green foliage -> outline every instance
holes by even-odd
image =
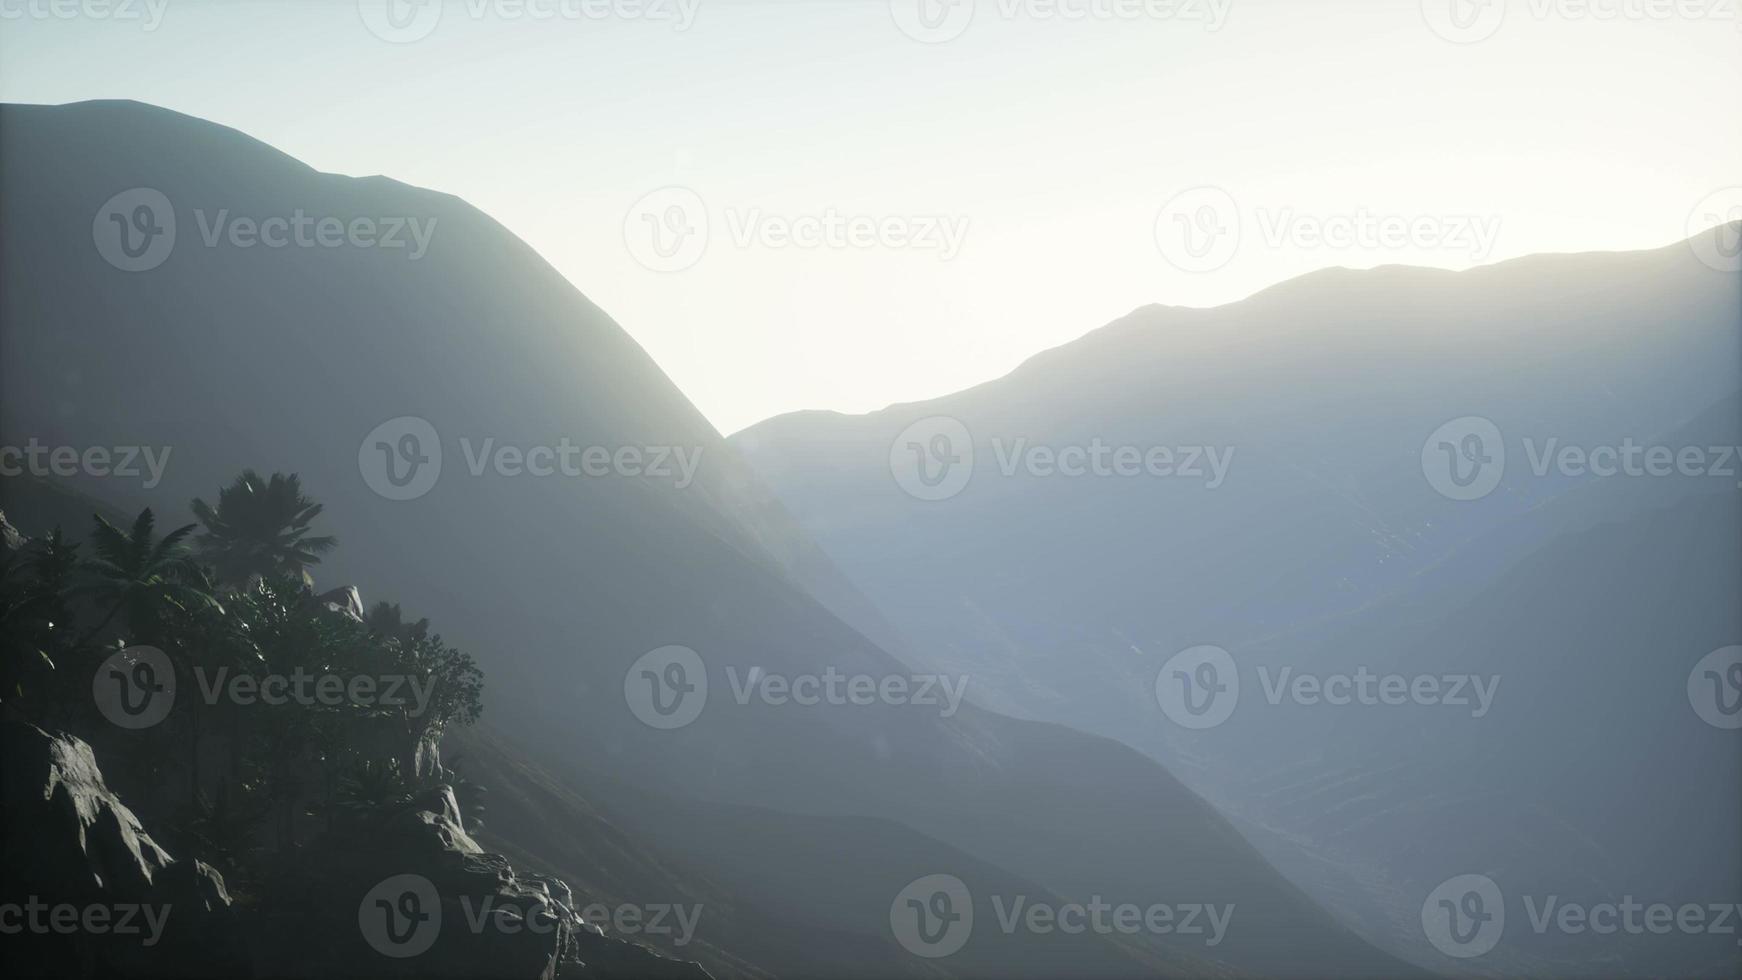
[[[433,680],[433,692],[424,719],[429,726],[439,731],[451,723],[466,725],[476,722],[482,713],[483,675],[471,656],[444,643],[439,634],[417,638],[409,643],[396,645],[398,670],[413,676]]]
[[[22,697],[27,689],[43,687],[62,658],[69,619],[70,578],[77,561],[77,546],[66,542],[59,528],[45,539],[28,543],[22,549],[0,549],[0,635],[8,652],[0,679],[0,697]]]
[[[221,780],[214,796],[201,793],[197,795],[193,813],[188,822],[188,831],[198,844],[206,859],[227,872],[234,872],[243,866],[245,856],[253,843],[260,823],[267,813],[267,805],[244,785],[239,787],[227,780]]]
[[[472,658],[431,633],[428,619],[409,621],[397,603],[377,602],[361,620],[317,596],[307,570],[335,541],[308,531],[322,507],[304,496],[297,476],[274,473],[268,481],[249,470],[219,492],[216,507],[194,500],[198,522],[158,535],[154,514],[147,508],[124,530],[95,515],[86,556],[58,531],[19,547],[0,547],[0,637],[6,641],[3,696],[36,713],[54,701],[36,693],[50,688],[80,718],[91,720],[88,666],[121,645],[150,644],[168,653],[189,694],[244,678],[338,677],[348,683],[356,677],[406,677],[394,690],[428,691],[429,701],[396,703],[295,697],[238,701],[190,696],[172,717],[175,723],[126,742],[129,766],[148,787],[172,781],[171,773],[186,774],[183,831],[198,853],[246,874],[256,847],[274,840],[280,850],[291,850],[309,812],[325,810],[330,831],[335,815],[395,811],[429,788],[409,771],[411,752],[451,724],[471,724],[481,716],[483,676]],[[476,826],[480,791],[463,779],[453,779],[464,817]],[[201,764],[215,737],[228,751]],[[89,732],[99,740],[112,733],[100,724]],[[226,767],[213,792],[210,770]],[[197,529],[197,557],[187,546]]]
[[[88,558],[78,567],[88,580],[76,589],[109,610],[105,616],[83,639],[88,642],[109,625],[122,612],[130,635],[140,642],[154,642],[161,638],[164,618],[172,612],[202,606],[221,611],[222,606],[209,590],[209,581],[185,549],[184,540],[196,528],[191,523],[157,539],[153,512],[148,508],[142,511],[130,530],[122,531],[95,514],[91,544],[96,556]]]
[[[386,639],[406,644],[424,639],[428,634],[430,622],[425,618],[406,624],[399,604],[379,601],[364,615],[364,623],[373,632]]]
[[[275,473],[265,480],[253,470],[246,470],[228,486],[220,490],[215,507],[196,497],[190,507],[203,528],[199,541],[199,554],[215,568],[220,580],[228,584],[245,583],[254,577],[292,577],[308,581],[308,569],[336,545],[336,537],[312,535],[309,525],[324,509],[303,494],[298,475]]]
[[[371,811],[396,810],[410,803],[419,787],[403,770],[398,759],[362,759],[345,771],[338,782],[337,804],[342,808],[354,811]]]
[[[299,670],[310,673],[347,676],[378,671],[385,655],[367,627],[350,617],[327,608],[302,579],[283,575],[259,578],[233,595],[231,602],[238,622],[256,652],[260,672],[290,675]]]

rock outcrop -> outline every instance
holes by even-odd
[[[174,859],[148,835],[131,810],[107,787],[90,746],[78,738],[50,734],[21,720],[7,719],[0,722],[0,795],[5,817],[0,829],[0,917],[6,928],[6,973],[15,976],[69,976],[113,973],[134,976],[234,976],[243,963],[232,903],[220,874],[200,861]]]
[[[572,889],[559,879],[517,871],[505,857],[484,851],[467,832],[453,789],[438,785],[396,812],[380,814],[297,849],[259,882],[259,895],[245,913],[236,908],[219,873],[198,860],[176,860],[152,839],[133,812],[107,787],[91,747],[79,738],[51,734],[22,720],[6,719],[0,734],[4,815],[0,830],[0,919],[8,934],[0,945],[6,976],[239,977],[249,976],[506,978],[532,980],[648,977],[675,980],[709,980],[702,968],[605,935],[577,914]]]
[[[695,964],[668,959],[646,948],[608,937],[578,914],[571,888],[560,880],[515,869],[503,855],[486,852],[467,832],[452,789],[444,785],[424,793],[409,805],[369,827],[355,828],[302,856],[293,879],[279,883],[272,917],[286,924],[273,934],[322,936],[321,943],[269,951],[269,963],[296,958],[322,976],[580,978],[648,977],[675,980],[708,980],[708,974]]]

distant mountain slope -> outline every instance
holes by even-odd
[[[749,806],[815,818],[845,835],[770,835],[753,856],[771,874],[800,872],[850,887],[836,850],[881,856],[911,845],[948,862],[958,853],[1001,874],[1080,901],[1238,903],[1236,927],[1219,947],[1172,934],[1147,939],[1143,963],[1196,961],[1279,975],[1398,975],[1409,968],[1356,939],[1267,865],[1219,815],[1159,767],[1120,746],[1051,726],[1015,722],[968,705],[947,719],[933,706],[735,704],[727,670],[903,677],[912,669],[846,625],[805,590],[808,585],[840,611],[856,600],[776,499],[618,326],[512,235],[461,201],[382,179],[323,175],[239,133],[131,102],[0,109],[0,322],[0,442],[173,448],[160,485],[90,474],[66,479],[72,488],[124,508],[208,495],[243,467],[296,471],[346,538],[320,576],[433,618],[447,639],[475,653],[488,674],[487,718],[537,754],[529,761],[554,774],[578,757],[639,789],[703,804]],[[467,465],[485,439],[528,453],[537,446],[681,448],[701,456],[691,486],[660,476],[538,477]],[[239,247],[229,229],[208,246],[204,230],[221,220],[288,218],[418,219],[430,233],[425,254],[363,246]],[[703,655],[713,691],[699,720],[677,731],[657,730],[637,720],[624,696],[630,669],[643,654],[674,643]],[[123,271],[96,248],[106,218],[152,228],[135,205],[106,214],[107,201],[138,187],[161,192],[178,225],[175,247],[150,271]],[[443,450],[440,478],[420,497],[390,500],[377,454],[408,468],[432,447],[370,435],[379,424],[407,415],[428,422]],[[575,860],[527,806],[519,824],[538,840],[500,842],[550,867]],[[743,872],[744,855],[685,855],[695,872],[725,883]],[[782,939],[711,937],[724,957],[750,964]],[[791,904],[747,911],[739,922],[799,922],[814,897],[792,895]],[[1130,955],[1105,939],[1095,962],[1116,963]],[[863,935],[888,928],[886,902]],[[949,975],[949,959],[914,965]]]
[[[1692,446],[1717,465],[1742,441],[1742,277],[1707,268],[1681,243],[1651,252],[1537,257],[1458,274],[1416,269],[1326,270],[1216,310],[1147,309],[1031,361],[1009,376],[945,398],[856,417],[811,412],[773,419],[732,437],[826,550],[931,661],[988,679],[994,707],[1115,737],[1161,760],[1232,815],[1268,856],[1365,934],[1436,967],[1448,962],[1424,942],[1417,913],[1428,889],[1456,872],[1484,870],[1517,887],[1617,901],[1628,888],[1669,901],[1732,901],[1742,870],[1735,829],[1742,746],[1690,710],[1687,677],[1699,657],[1742,640],[1740,461],[1730,455],[1727,475],[1599,477],[1534,468],[1554,447]],[[1303,673],[1498,674],[1502,684],[1492,713],[1265,704],[1258,669]],[[1003,476],[993,439],[1042,445],[1223,446],[1236,453],[1222,487],[1177,479]],[[1529,940],[1462,968],[1612,976],[1734,973],[1737,953],[1712,936],[1654,944]],[[1157,673],[1170,655],[1201,643],[1227,647],[1243,671],[1239,707],[1226,724],[1192,733],[1166,719],[1155,701]],[[1438,494],[1423,472],[1422,445],[1441,423],[1472,414],[1491,418],[1506,440],[1505,475],[1487,498],[1458,502]],[[911,423],[934,415],[958,419],[973,437],[973,477],[957,496],[930,502],[905,495],[891,474],[891,442]]]
[[[804,526],[883,611],[902,610],[896,626],[944,663],[989,665],[1037,646],[1128,650],[1255,635],[1325,612],[1357,608],[1467,539],[1556,494],[1571,480],[1525,478],[1524,435],[1586,446],[1664,433],[1737,390],[1742,352],[1742,277],[1714,272],[1679,243],[1653,252],[1534,257],[1461,273],[1399,267],[1321,271],[1214,310],[1150,307],[1029,361],[1006,377],[945,397],[858,416],[806,412],[768,420],[731,438]],[[1206,479],[1001,476],[994,439],[1033,446],[1217,447],[1234,453],[1223,484],[1210,490]],[[1514,455],[1503,486],[1484,500],[1466,503],[1440,498],[1423,478],[1419,458],[1423,442],[1441,424],[1469,414],[1490,417],[1506,433]],[[959,495],[938,502],[903,494],[890,475],[890,444],[912,422],[938,415],[960,420],[974,441],[974,475]],[[1004,703],[1014,710],[1041,711],[1046,686]]]
[[[1460,273],[1397,267],[1321,271],[1216,310],[1148,307],[1066,346],[1037,356],[1004,378],[941,398],[858,416],[806,412],[769,420],[731,437],[801,523],[927,662],[985,677],[980,693],[991,708],[1142,742],[1154,702],[1146,693],[1161,659],[1197,643],[1239,644],[1362,607],[1400,588],[1462,545],[1555,498],[1581,479],[1533,472],[1529,448],[1649,442],[1736,393],[1742,382],[1742,278],[1704,266],[1685,243],[1647,252],[1533,257]],[[1090,447],[1219,449],[1228,467],[1218,486],[1203,477],[1064,477],[1000,471],[1017,448]],[[1469,415],[1493,419],[1509,447],[1504,480],[1483,500],[1447,500],[1423,477],[1422,446],[1440,425]],[[891,476],[891,446],[910,425],[935,417],[959,421],[973,443],[972,475],[957,496],[915,500]]]

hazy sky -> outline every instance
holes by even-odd
[[[1683,237],[1692,216],[1740,209],[1742,177],[1742,31],[1731,0],[950,0],[450,0],[440,12],[400,0],[397,20],[376,0],[0,0],[0,98],[42,104],[127,96],[238,127],[325,171],[384,175],[463,196],[526,239],[633,335],[723,432],[801,407],[863,411],[971,386],[1144,304],[1216,305],[1317,267],[1405,262],[1457,268],[1538,251],[1651,247]]]

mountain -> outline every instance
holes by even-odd
[[[672,888],[726,902],[728,929],[703,928],[706,965],[725,972],[788,973],[991,975],[1053,972],[1063,948],[1091,974],[1411,975],[1411,967],[1358,939],[1274,870],[1224,818],[1156,763],[1113,741],[992,713],[974,704],[983,678],[969,676],[969,702],[950,709],[882,690],[916,671],[839,618],[875,615],[755,474],[620,328],[506,229],[457,199],[383,179],[325,175],[233,130],[136,103],[0,109],[0,321],[0,438],[7,446],[153,448],[162,472],[45,474],[60,486],[122,508],[158,507],[167,524],[244,467],[298,472],[344,540],[319,576],[434,618],[447,640],[475,654],[488,676],[486,717],[505,739],[476,743],[507,806],[494,847],[528,866],[569,873],[630,901],[668,901]],[[1140,906],[1233,904],[1238,912],[1222,942],[1160,929],[1137,936],[996,929],[991,902],[1011,893]],[[892,933],[891,908],[908,880],[949,873],[968,884],[981,923],[956,958],[909,956]],[[644,688],[645,656],[677,644],[694,650],[711,690],[687,726],[656,729],[635,712],[678,688]],[[830,674],[871,680],[877,703],[797,704],[774,697],[733,697],[745,677],[818,678]],[[575,475],[529,473],[566,449]],[[658,662],[650,680],[700,681]],[[594,847],[628,854],[615,869]],[[818,953],[850,936],[843,958]]]
[[[808,531],[927,662],[987,679],[989,707],[1105,735],[1142,749],[1214,801],[1293,878],[1373,941],[1435,968],[1585,975],[1734,974],[1738,953],[1720,937],[1536,939],[1515,905],[1505,947],[1480,960],[1452,962],[1426,943],[1417,911],[1436,884],[1462,872],[1487,872],[1504,886],[1588,900],[1732,901],[1742,869],[1733,778],[1742,763],[1734,733],[1703,724],[1689,705],[1688,678],[1698,661],[1742,637],[1742,590],[1736,576],[1742,279],[1704,265],[1688,242],[1646,252],[1533,257],[1458,273],[1421,269],[1325,270],[1218,309],[1147,308],[969,391],[860,416],[800,412],[754,426],[731,439]],[[1498,677],[1490,713],[1446,707],[1267,702],[1284,669],[1294,674]],[[1068,477],[1009,463],[1014,447],[1090,447],[1218,449],[1223,475]],[[1243,683],[1227,723],[1197,731],[1175,724],[1157,704],[1158,675],[1173,655],[1205,643],[1228,651]],[[1474,415],[1492,422],[1506,453],[1487,495],[1460,500],[1436,490],[1425,458],[1440,427]],[[1698,450],[1714,472],[1600,477],[1558,455],[1627,446]],[[960,460],[955,494],[929,500],[905,454],[916,433],[953,432],[942,453],[918,439],[936,473],[949,454]]]

